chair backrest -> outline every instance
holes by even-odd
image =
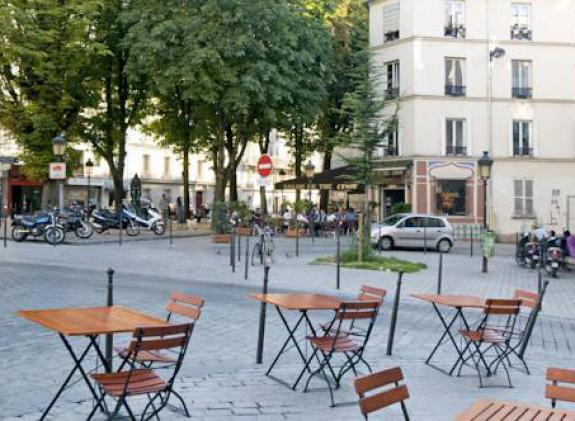
[[[546,375],[547,380],[553,382],[546,385],[545,394],[545,398],[551,399],[553,408],[555,407],[556,401],[575,402],[575,387],[560,386],[558,383],[562,383],[575,384],[575,370],[562,369],[558,368],[548,368]]]
[[[404,377],[400,367],[390,369],[356,378],[354,381],[354,387],[356,392],[359,396],[359,405],[362,413],[365,417],[369,414],[375,411],[403,401],[409,398],[409,394],[407,386],[398,384]],[[366,393],[371,392],[375,390],[389,385],[393,386],[384,390],[375,392],[366,397]],[[405,413],[405,409],[402,403],[402,408]]]
[[[173,314],[188,318],[197,321],[201,314],[201,310],[204,304],[204,300],[200,297],[177,292],[175,292],[170,294],[169,302],[166,308],[168,312],[167,320],[170,321]]]
[[[522,303],[522,299],[487,299],[485,302],[485,314],[493,315],[508,316],[513,316],[518,314],[520,310]]]
[[[518,289],[514,293],[514,299],[520,299],[522,302],[521,306],[533,310],[538,307],[540,296],[539,294],[534,292]]]
[[[366,285],[362,285],[360,291],[357,298],[361,301],[377,301],[382,304],[387,293],[386,289],[377,288]]]
[[[334,318],[330,324],[328,331],[334,333],[334,348],[338,338],[345,336],[354,328],[356,328],[358,323],[366,322],[367,326],[363,329],[365,333],[360,336],[363,337],[363,345],[364,347],[369,338],[374,324],[377,317],[380,303],[377,301],[355,301],[353,302],[343,302],[340,307],[336,312]]]

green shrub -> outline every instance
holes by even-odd
[[[411,204],[403,203],[404,202],[400,202],[393,204],[391,207],[391,214],[402,213],[410,213],[412,209]]]
[[[211,222],[212,232],[216,234],[226,234],[231,231],[231,227],[229,207],[229,203],[223,202],[214,202],[212,209],[212,220]]]

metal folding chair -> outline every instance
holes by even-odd
[[[400,404],[405,420],[409,421],[407,409],[404,401],[409,398],[409,394],[407,386],[398,384],[405,378],[400,367],[396,367],[391,369],[385,370],[379,372],[356,378],[354,381],[354,387],[356,392],[359,396],[359,407],[366,421],[369,414],[376,411],[392,405],[398,403]],[[390,385],[394,385],[384,390],[372,391],[383,388]]]
[[[575,387],[567,387],[558,384],[561,383],[565,383],[575,385],[575,370],[555,368],[547,368],[546,379],[551,382],[551,384],[547,384],[545,390],[545,397],[551,400],[551,407],[555,409],[557,401],[561,401],[575,403]]]
[[[371,335],[372,329],[378,314],[379,302],[375,301],[344,302],[336,312],[333,320],[323,336],[312,336],[307,338],[314,349],[294,385],[294,388],[300,380],[305,372],[309,370],[313,360],[316,359],[319,365],[317,369],[311,372],[306,382],[304,391],[307,391],[310,381],[314,376],[319,375],[326,381],[330,393],[331,405],[335,406],[331,382],[326,373],[327,368],[335,382],[335,387],[339,388],[341,380],[346,373],[351,370],[358,376],[356,365],[361,362],[372,372],[371,368],[363,356],[367,344]],[[350,335],[351,325],[356,325],[361,321],[367,322],[367,326],[364,330],[365,334],[361,336]],[[332,364],[332,359],[337,354],[345,356],[344,362],[336,373]]]
[[[131,342],[128,348],[128,352],[117,372],[102,374],[90,374],[99,387],[101,396],[88,417],[88,421],[92,418],[107,396],[117,400],[113,411],[107,413],[108,420],[114,419],[122,408],[125,408],[131,420],[137,420],[127,401],[128,397],[144,395],[148,396],[148,403],[141,415],[141,419],[146,421],[156,416],[168,403],[175,379],[181,367],[193,331],[194,323],[146,328],[139,328],[134,331]],[[154,370],[147,368],[139,368],[138,354],[143,351],[163,351],[171,349],[179,349],[178,356],[170,376],[166,380],[159,376]],[[146,413],[153,408],[153,413],[146,417]],[[158,407],[153,403],[159,398]]]
[[[506,359],[511,350],[511,342],[515,335],[516,320],[519,313],[522,301],[518,299],[487,299],[484,311],[484,315],[478,327],[474,330],[461,330],[460,333],[466,342],[465,346],[458,361],[460,365],[457,376],[461,375],[462,368],[471,360],[478,374],[480,387],[483,387],[481,372],[481,365],[485,367],[487,377],[492,374],[491,367],[495,365],[495,371],[501,364],[507,375],[509,386],[513,388]],[[487,362],[487,353],[493,349],[496,355],[489,365]]]

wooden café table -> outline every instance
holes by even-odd
[[[44,411],[40,420],[45,418],[62,393],[70,382],[77,369],[80,373],[97,403],[99,398],[85,370],[81,364],[92,348],[96,351],[97,355],[107,372],[111,370],[111,366],[104,356],[98,344],[97,337],[103,335],[132,332],[139,327],[149,327],[164,326],[170,323],[122,306],[111,306],[109,307],[75,308],[65,308],[38,310],[20,310],[17,315],[50,330],[57,332],[74,361],[74,366],[62,385],[48,406]],[[80,354],[74,351],[67,338],[80,336],[88,338],[88,345]],[[106,411],[102,404],[98,404],[99,408],[103,411]]]
[[[448,375],[452,375],[459,362],[463,357],[462,355],[463,349],[459,346],[452,332],[453,327],[457,320],[460,320],[463,328],[469,331],[470,327],[462,309],[485,309],[485,303],[482,297],[465,295],[447,295],[425,294],[411,294],[412,297],[431,303],[445,330],[432,351],[429,355],[425,363]],[[449,339],[457,353],[458,359],[448,372],[432,364],[431,361],[436,352],[445,342],[446,337]],[[452,318],[448,322],[439,309],[439,306],[451,308],[456,310]]]
[[[308,312],[314,310],[321,310],[336,311],[343,302],[339,299],[329,295],[306,293],[287,293],[283,294],[250,294],[251,298],[269,304],[274,305],[277,310],[281,320],[288,332],[288,336],[280,350],[267,370],[266,375],[293,389],[297,387],[297,380],[292,386],[282,380],[275,377],[270,374],[278,361],[283,354],[289,350],[287,347],[291,341],[299,354],[301,359],[305,366],[307,360],[295,336],[295,334],[302,323],[308,326],[312,334],[316,336],[316,330],[309,317]],[[291,311],[299,311],[301,314],[296,323],[291,328],[281,309]]]
[[[456,417],[456,421],[505,421],[509,420],[518,421],[575,421],[575,411],[571,411],[560,409],[545,408],[524,404],[486,400],[479,400],[471,407]]]

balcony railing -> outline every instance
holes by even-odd
[[[450,85],[445,85],[445,95],[452,96],[465,96],[466,94],[466,86]]]
[[[462,24],[458,25],[454,25],[450,24],[444,27],[444,34],[446,37],[461,38],[466,38],[466,27]]]
[[[530,148],[524,148],[516,146],[515,146],[513,150],[513,155],[517,157],[532,157],[533,155],[533,148],[529,147]]]
[[[529,28],[525,27],[520,27],[517,25],[513,25],[511,28],[511,39],[518,40],[532,40],[532,32]]]
[[[399,156],[399,151],[398,147],[394,146],[386,146],[384,147],[383,148],[384,156]]]
[[[385,99],[395,99],[399,97],[399,88],[397,87],[388,87],[385,91]]]
[[[528,87],[513,87],[512,90],[512,97],[514,98],[527,99],[532,98],[532,88]]]
[[[446,148],[446,155],[467,155],[467,150],[466,146],[459,146],[447,145]]]
[[[400,35],[399,29],[395,31],[389,31],[384,34],[384,42],[391,42],[396,40],[399,39]]]

